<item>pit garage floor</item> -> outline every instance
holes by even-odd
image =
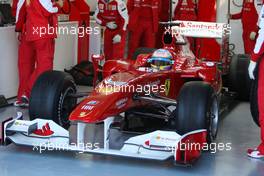
[[[14,144],[7,146],[0,146],[0,176],[57,176],[61,175],[66,176],[88,175],[109,176],[143,175],[162,176],[173,176],[177,175],[184,176],[192,175],[229,176],[259,176],[264,175],[264,161],[251,160],[246,155],[246,148],[256,146],[259,142],[259,130],[251,120],[249,108],[249,103],[238,102],[222,118],[220,125],[220,129],[217,141],[219,143],[228,143],[232,142],[232,151],[220,151],[215,154],[208,153],[204,153],[198,162],[192,167],[175,166],[169,162],[165,162],[145,161],[132,159],[111,157],[107,156],[98,156],[87,154],[83,154],[68,152],[45,152],[41,154],[31,148],[15,146]],[[100,141],[102,138],[102,127],[98,126],[89,126],[89,136]],[[123,135],[114,130],[111,133],[111,145],[120,145],[124,139]],[[10,108],[0,109],[0,119],[15,115],[17,110],[22,110],[11,107]],[[26,110],[23,110],[26,115]]]

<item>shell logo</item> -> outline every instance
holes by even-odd
[[[81,112],[79,116],[81,118],[83,118],[87,116],[90,112]]]

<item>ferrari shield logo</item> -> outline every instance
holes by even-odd
[[[115,5],[110,4],[109,6],[108,4],[108,10],[112,10],[113,11],[117,10],[117,6]]]
[[[112,11],[116,11],[117,10],[117,6],[116,5],[112,5],[111,9]]]
[[[104,10],[104,4],[99,4],[99,10]]]
[[[170,90],[171,80],[169,79],[168,78],[165,82],[165,95],[168,96],[170,92]]]
[[[182,5],[188,5],[187,0],[183,0],[182,3]]]

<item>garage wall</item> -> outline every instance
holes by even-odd
[[[242,44],[243,43],[242,36],[242,27],[241,20],[231,20],[230,23],[233,32],[231,36],[230,41],[235,44],[236,48],[235,52],[238,53],[244,53],[244,48]],[[218,0],[218,18],[219,22],[225,22],[226,16],[228,9],[228,0]],[[231,2],[231,14],[237,13],[241,11],[241,7],[234,5],[234,3],[241,6],[243,2],[243,0],[230,0]],[[259,13],[261,9],[261,6],[259,6],[257,10]],[[255,4],[256,3],[260,0],[255,0]],[[235,34],[234,32],[235,30],[236,32]]]
[[[231,20],[230,23],[232,31],[236,31],[236,33],[233,32],[230,37],[230,42],[234,44],[235,44],[236,48],[235,52],[238,53],[243,53],[244,51],[243,45],[240,44],[243,43],[242,36],[242,28],[241,21],[239,20]],[[217,5],[218,10],[217,12],[218,22],[220,22],[227,23],[228,5],[228,0],[218,0]],[[231,13],[236,13],[240,12],[241,8],[239,7],[237,7],[231,3]],[[234,1],[238,4],[242,4],[243,0],[236,0]]]
[[[95,11],[95,7],[96,7],[97,0],[86,0],[86,1],[90,7],[91,11]]]

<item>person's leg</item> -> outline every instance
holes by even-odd
[[[28,86],[27,94],[30,95],[31,90],[34,85],[36,80],[43,72],[48,71],[53,69],[53,63],[54,55],[55,43],[54,39],[42,39],[40,40],[34,41],[33,43],[36,54],[36,67],[33,73],[30,78],[30,80]]]
[[[163,46],[162,40],[164,32],[165,32],[165,28],[163,26],[159,26],[159,29],[157,34],[156,35],[156,45],[155,43],[156,48],[162,48]]]
[[[144,28],[144,35],[143,40],[144,40],[143,44],[144,42],[144,47],[151,48],[155,48],[156,33],[154,32],[153,27],[153,23],[151,22],[146,22]]]
[[[112,32],[108,29],[106,29],[104,33],[104,52],[105,58],[106,60],[110,60],[114,58],[112,58],[113,56],[113,36]]]
[[[195,43],[195,39],[191,37],[188,37],[187,39],[190,45],[190,49],[194,52],[196,51]]]
[[[255,46],[256,40],[251,40],[250,37],[251,31],[254,31],[252,30],[248,31],[244,31],[243,33],[243,37],[244,45],[245,54],[251,54],[253,51]]]
[[[261,128],[261,143],[258,148],[258,150],[263,156],[264,154],[264,58],[262,58],[262,60],[260,62],[259,68],[258,85],[258,98],[259,116],[259,120]]]
[[[114,34],[117,35],[118,33],[121,37],[121,42],[114,44],[113,45],[113,52],[111,53],[113,53],[112,57],[113,55],[113,59],[124,59],[125,50],[126,40],[126,32],[124,31],[118,31]]]
[[[130,31],[129,36],[129,46],[128,55],[128,59],[132,59],[133,56],[136,50],[136,49],[140,47],[140,41],[143,31],[143,27],[139,25],[137,29],[133,29],[133,31]]]
[[[34,50],[32,46],[31,42],[26,41],[24,33],[23,35],[22,33],[20,38],[21,38],[19,46],[18,55],[18,65],[19,81],[19,85],[17,97],[18,101],[20,101],[22,96],[23,95],[24,95],[27,88],[28,81],[30,80],[30,76],[31,76],[34,70],[35,64]]]

